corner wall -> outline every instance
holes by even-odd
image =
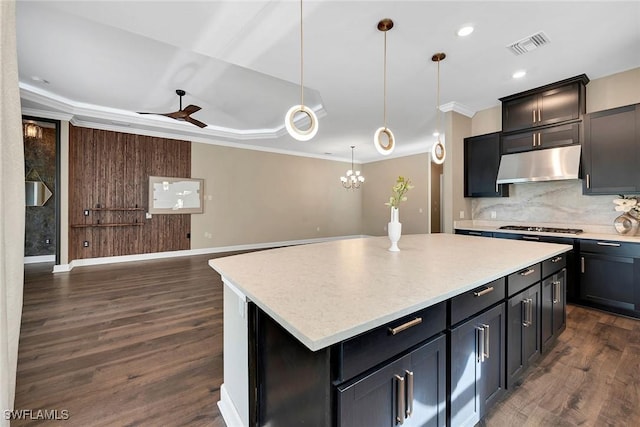
[[[399,210],[402,227],[402,234],[428,233],[429,229],[430,215],[429,217],[430,207],[428,201],[430,161],[428,153],[385,160],[364,164],[362,170],[366,180],[363,187],[362,200],[362,223],[363,233],[367,235],[382,236],[387,234],[386,226],[390,219],[390,208],[384,205],[392,194],[392,188],[399,175],[410,179],[414,188],[407,193],[407,201],[401,203]]]

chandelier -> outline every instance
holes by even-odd
[[[362,176],[360,171],[354,171],[354,150],[355,146],[351,146],[352,153],[351,168],[346,172],[346,176],[339,177],[344,188],[350,190],[359,188],[365,180],[364,176]]]

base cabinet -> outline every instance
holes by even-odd
[[[621,242],[620,243],[603,241],[581,241],[580,260],[581,271],[579,296],[580,302],[610,311],[635,317],[640,317],[640,244]]]
[[[510,389],[519,380],[526,369],[539,357],[541,348],[540,341],[540,308],[541,302],[540,287],[539,283],[509,298],[507,306],[507,388]]]
[[[339,386],[337,395],[338,415],[338,426],[345,427],[395,426],[401,424],[405,426],[422,426],[445,427],[446,420],[446,336],[442,335],[401,358],[376,370],[359,380]]]
[[[542,285],[541,335],[543,353],[549,346],[566,327],[566,277],[567,273],[566,269],[562,269],[561,271],[543,280]]]
[[[485,415],[488,410],[505,393],[505,304],[501,303],[489,310],[474,317],[451,330],[450,335],[451,356],[450,361],[450,426],[474,426]]]

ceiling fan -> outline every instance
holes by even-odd
[[[201,128],[203,128],[208,125],[195,119],[189,116],[192,114],[202,109],[201,107],[194,105],[189,105],[183,109],[182,106],[182,97],[187,93],[183,90],[177,88],[176,93],[180,99],[180,109],[177,111],[169,113],[160,113],[142,112],[138,112],[138,114],[149,114],[160,115],[172,118],[179,121],[185,121],[195,125]]]

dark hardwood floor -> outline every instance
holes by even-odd
[[[65,421],[13,421],[12,426],[37,425],[56,426],[225,426],[216,405],[222,380],[222,291],[220,278],[206,263],[211,255],[75,268],[71,273],[51,274],[51,264],[26,265],[23,317],[19,353],[15,409],[69,410],[69,419]],[[542,357],[519,386],[480,423],[489,426],[640,426],[640,321],[569,305],[568,326],[553,349]]]
[[[216,404],[219,399],[219,388],[222,382],[222,292],[220,276],[208,266],[207,262],[213,255],[200,256],[76,268],[69,273],[51,274],[51,265],[26,266],[23,315],[19,351],[15,409],[53,409],[70,411],[68,421],[42,422],[47,425],[86,426],[225,426]],[[11,425],[20,426],[38,423],[17,421]]]

